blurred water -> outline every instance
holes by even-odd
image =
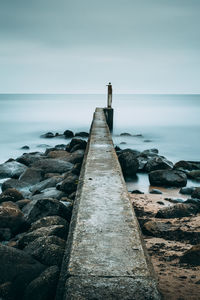
[[[151,148],[158,148],[161,155],[163,155],[174,162],[182,159],[200,161],[200,95],[114,95],[113,99],[114,115],[114,126],[113,137],[114,143],[118,145],[122,148],[131,148],[139,150],[143,150]],[[89,131],[95,107],[104,107],[106,104],[106,95],[16,95],[1,95],[0,96],[0,163],[11,157],[15,158],[26,151],[20,149],[23,145],[28,145],[31,151],[44,151],[46,147],[37,147],[43,143],[51,146],[62,143],[69,142],[60,138],[48,139],[43,139],[39,136],[48,131],[63,133],[65,129],[70,129],[76,132],[81,131]],[[134,188],[142,188],[146,193],[149,189],[147,175],[139,174],[136,179],[128,183],[128,187],[130,190]],[[133,135],[142,134],[142,136],[119,136],[123,132],[128,132]],[[200,185],[197,183],[189,182],[188,185]]]
[[[114,95],[113,104],[115,110],[113,139],[116,144],[123,142],[128,143],[120,146],[122,148],[130,147],[135,149],[142,150],[155,147],[159,149],[161,154],[164,155],[174,162],[181,159],[192,160],[200,160],[200,95]],[[98,106],[102,107],[106,105],[106,95],[13,95],[0,95],[0,163],[11,157],[15,157],[19,155],[24,151],[19,149],[24,145],[29,145],[32,151],[38,150],[37,146],[44,143],[52,145],[64,142],[58,139],[49,140],[40,138],[41,134],[47,131],[62,132],[67,129],[71,129],[75,131],[89,130],[94,110]],[[122,137],[118,135],[124,131],[133,134],[142,134],[142,137]]]

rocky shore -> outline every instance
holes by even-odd
[[[41,137],[48,139],[60,137],[64,139],[71,139],[68,144],[59,144],[52,148],[47,148],[45,152],[26,152],[16,159],[11,159],[0,165],[0,179],[4,180],[0,197],[0,299],[10,300],[21,299],[33,299],[50,300],[55,298],[56,290],[63,256],[71,219],[72,211],[81,168],[87,143],[88,133],[84,132],[74,133],[67,129],[63,134],[48,132]],[[142,172],[148,174],[149,181],[152,186],[151,194],[143,194],[139,191],[133,191],[130,195],[158,277],[161,291],[166,299],[195,299],[199,291],[200,278],[198,274],[200,262],[200,228],[198,224],[200,217],[200,187],[186,187],[188,178],[198,181],[200,177],[200,162],[181,161],[174,164],[159,154],[157,149],[151,149],[140,152],[136,150],[128,149],[121,150],[117,145],[116,150],[125,179],[134,177],[138,173]],[[189,199],[183,203],[184,199],[167,199],[162,194],[162,187],[175,187],[180,189],[180,193]],[[28,146],[23,146],[23,150],[29,150]],[[180,289],[179,296],[175,291]]]
[[[79,133],[77,138],[71,135],[72,139],[69,144],[58,145],[53,148],[48,148],[45,153],[37,152],[33,152],[25,153],[16,159],[10,159],[6,162],[0,165],[0,178],[5,180],[2,185],[2,192],[0,198],[0,299],[12,300],[17,299],[33,299],[50,300],[55,298],[56,290],[63,256],[69,228],[72,211],[82,163],[87,142],[79,136],[87,137],[88,133]],[[66,131],[67,139],[69,132],[71,131]]]

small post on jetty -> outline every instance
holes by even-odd
[[[107,100],[107,108],[104,108],[104,115],[105,113],[107,123],[110,130],[112,133],[113,127],[113,117],[114,111],[112,107],[112,85],[110,81],[108,85],[107,84],[108,89]]]

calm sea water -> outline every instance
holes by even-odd
[[[114,143],[123,148],[129,147],[134,149],[143,150],[151,148],[158,148],[161,155],[163,155],[174,162],[182,159],[200,161],[200,95],[114,95],[113,99],[114,115],[114,126],[113,137]],[[0,163],[11,157],[15,158],[25,152],[19,148],[25,145],[29,146],[31,151],[43,151],[41,144],[53,145],[65,142],[58,138],[49,140],[40,138],[40,135],[48,131],[57,132],[62,133],[65,129],[70,129],[74,131],[89,131],[93,113],[96,107],[104,107],[106,104],[106,95],[38,95],[0,94]],[[142,134],[142,137],[123,137],[118,135],[123,132],[128,132],[132,134]],[[119,144],[123,142],[127,144]]]

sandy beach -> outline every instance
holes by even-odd
[[[200,266],[194,266],[187,264],[180,263],[179,259],[185,251],[191,248],[195,242],[192,239],[188,241],[187,236],[187,232],[195,233],[193,232],[200,233],[200,215],[181,218],[163,219],[155,218],[155,215],[161,208],[175,205],[165,200],[163,195],[155,195],[145,194],[141,195],[137,194],[130,194],[131,200],[139,221],[142,224],[145,222],[150,221],[162,222],[163,224],[170,223],[174,232],[174,240],[172,235],[165,238],[157,237],[155,236],[159,234],[155,232],[151,234],[144,234],[144,227],[141,225],[144,236],[145,243],[152,261],[158,280],[160,290],[164,300],[189,300],[187,299],[196,300],[200,299]],[[180,237],[180,229],[183,233]],[[184,237],[184,231],[185,233],[185,239]]]

